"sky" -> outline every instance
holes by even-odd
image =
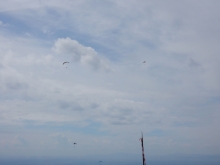
[[[146,159],[152,155],[157,157],[169,154],[190,154],[213,155],[220,154],[220,109],[220,54],[220,10],[220,1],[216,0],[165,0],[104,0],[61,0],[10,0],[0,2],[0,157],[58,156],[81,157],[86,155],[131,154],[141,154],[141,145],[139,140],[143,131]],[[75,141],[77,145],[73,145]]]

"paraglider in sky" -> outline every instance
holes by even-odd
[[[63,65],[67,63],[70,63],[68,62],[63,62]],[[66,66],[66,68],[67,68],[67,67]]]
[[[63,66],[65,63],[70,63],[68,62],[63,62]]]

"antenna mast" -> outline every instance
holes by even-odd
[[[142,149],[142,153],[143,165],[146,165],[146,159],[145,161],[144,151],[143,138],[143,131],[142,133],[142,137],[140,138],[141,142]]]

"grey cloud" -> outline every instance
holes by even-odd
[[[10,90],[14,90],[27,89],[28,88],[28,84],[24,83],[16,82],[7,82],[6,84],[6,88]]]
[[[136,118],[134,114],[134,110],[132,108],[120,107],[119,107],[114,106],[109,108],[107,114],[106,112],[106,117],[107,117],[110,119],[110,123],[114,125],[120,125],[133,124],[135,122],[135,118]]]
[[[111,124],[116,125],[126,125],[133,124],[132,121],[124,120],[119,120],[111,122]]]
[[[63,101],[62,100],[59,104],[60,108],[64,109],[68,109],[70,107],[70,103]]]
[[[91,103],[90,106],[90,108],[95,109],[99,107],[99,104],[95,103]]]
[[[3,69],[4,67],[4,65],[0,63],[0,69]]]
[[[133,115],[128,115],[130,116],[126,115],[120,114],[122,115],[116,115],[111,117],[111,119],[110,123],[114,125],[127,125],[134,124],[136,123],[135,119],[137,118]]]
[[[73,101],[72,102],[68,101],[59,101],[59,107],[62,109],[66,109],[76,111],[83,111],[84,109],[81,105]]]
[[[77,104],[73,104],[71,107],[71,110],[76,111],[83,111],[84,109],[81,105]]]
[[[192,58],[190,58],[189,61],[189,66],[192,67],[199,67],[201,65]]]
[[[22,146],[26,147],[30,145],[29,144],[28,141],[24,138],[20,136],[17,136],[16,138],[22,145]]]

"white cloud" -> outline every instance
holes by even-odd
[[[72,145],[71,142],[71,140],[70,142],[66,136],[59,133],[58,134],[52,135],[51,136],[52,139],[56,141],[56,145],[58,145],[62,147],[70,147]]]
[[[96,70],[101,68],[107,71],[109,70],[107,65],[105,65],[102,59],[98,57],[98,53],[92,48],[90,47],[86,47],[80,44],[75,40],[73,40],[69,38],[63,39],[65,38],[60,38],[59,40],[58,38],[54,45],[54,49],[56,53],[63,55],[70,55],[73,59],[73,60],[77,62],[81,62],[82,64],[90,66],[92,69]]]
[[[7,23],[4,22],[6,21],[1,21],[0,19],[0,27],[7,27],[5,28],[9,27],[9,24]]]

